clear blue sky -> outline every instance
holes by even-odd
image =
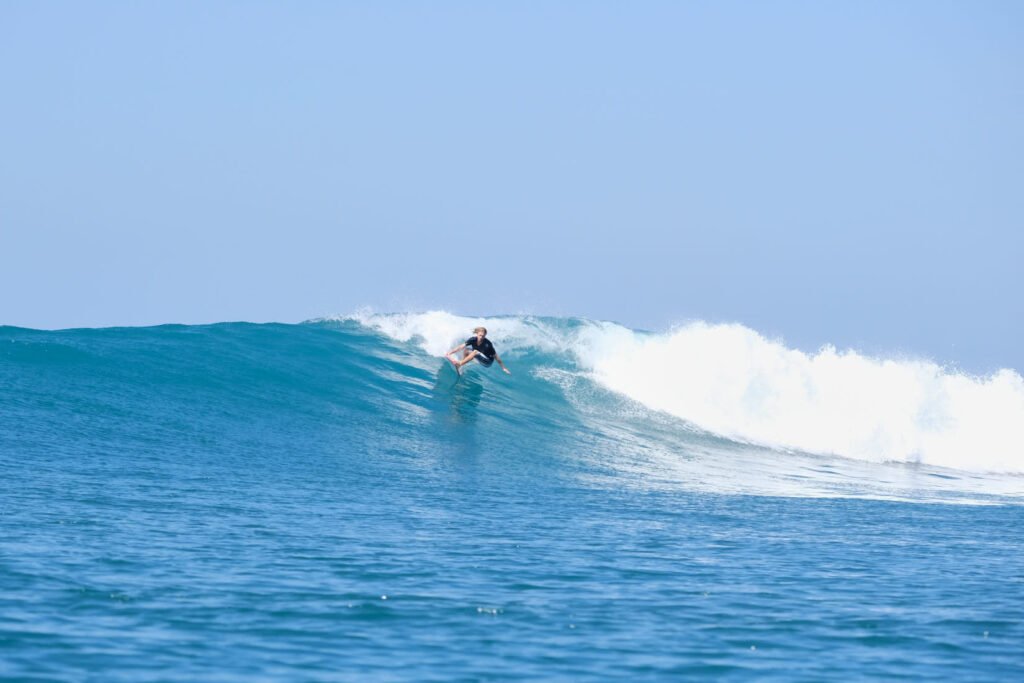
[[[827,342],[877,353],[910,353],[981,371],[1024,362],[1024,2],[523,2],[6,2],[0,14],[0,322],[37,328],[249,319],[295,321],[369,305],[380,311],[442,308],[467,314],[530,313],[596,317],[654,329],[692,318],[741,322],[809,350]]]

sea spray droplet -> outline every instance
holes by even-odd
[[[477,612],[482,614],[486,614],[494,616],[504,613],[502,608],[494,608],[478,607]]]

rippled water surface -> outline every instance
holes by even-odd
[[[64,680],[664,680],[684,678],[811,680],[881,679],[1014,680],[1024,677],[1024,522],[1020,479],[784,453],[723,441],[623,402],[526,352],[505,357],[517,373],[510,378],[477,372],[458,383],[436,358],[353,324],[234,325],[45,332],[0,327],[0,676],[13,679]]]

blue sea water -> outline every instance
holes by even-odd
[[[888,413],[866,431],[847,434],[824,453],[776,443],[749,403],[688,419],[684,391],[712,397],[715,388],[694,383],[618,387],[614,365],[562,348],[568,338],[597,354],[632,333],[577,319],[496,319],[491,335],[513,375],[471,366],[459,381],[436,350],[467,337],[472,320],[362,317],[286,325],[226,324],[42,331],[0,326],[0,677],[11,680],[157,681],[344,680],[416,681],[589,680],[1023,680],[1024,667],[1024,478],[1015,466],[1017,424],[953,462],[963,439],[940,442],[939,414],[965,425],[955,395],[941,400],[946,412],[914,409],[924,433],[908,448]],[[1016,379],[971,383],[972,403],[1003,400]],[[779,376],[763,372],[748,380],[760,393]],[[777,433],[797,445],[829,436]],[[707,426],[717,418],[736,420],[728,435]],[[800,406],[782,409],[772,424],[801,424],[785,417]],[[893,450],[869,458],[873,442]],[[1010,449],[994,460],[985,457],[1001,444]]]

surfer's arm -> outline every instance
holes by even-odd
[[[500,357],[496,352],[495,355],[495,359],[499,365],[506,374],[511,374],[508,368],[505,366]]]
[[[446,354],[446,356],[449,356],[465,348],[467,344],[463,343],[453,349]]]

